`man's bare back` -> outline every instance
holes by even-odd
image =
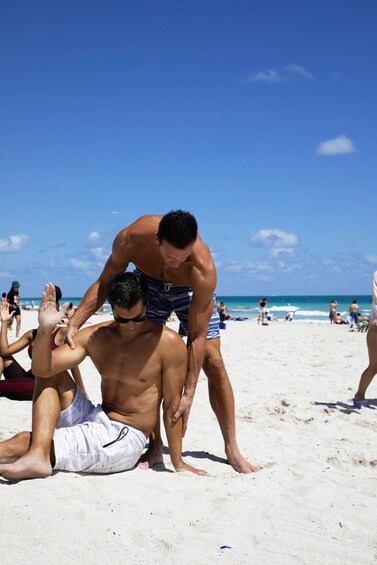
[[[122,230],[114,240],[112,254],[113,261],[122,265],[132,263],[150,277],[179,285],[187,286],[194,289],[198,275],[204,278],[214,277],[213,292],[215,288],[216,281],[214,264],[208,247],[198,235],[190,254],[178,266],[169,266],[169,257],[165,260],[159,249],[159,245],[156,236],[162,215],[144,215]],[[182,250],[183,258],[186,250]]]

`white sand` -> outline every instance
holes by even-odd
[[[234,564],[369,564],[377,561],[377,435],[376,416],[377,378],[368,391],[372,409],[355,410],[350,402],[367,361],[365,334],[351,333],[346,326],[276,322],[268,327],[258,327],[255,322],[230,322],[222,333],[222,351],[235,392],[238,438],[241,449],[250,461],[264,467],[258,474],[239,476],[224,460],[222,437],[208,401],[206,377],[200,378],[184,447],[187,461],[211,474],[207,477],[173,473],[169,458],[165,453],[165,469],[144,471],[137,469],[117,475],[91,476],[59,472],[48,478],[10,484],[1,480],[1,563],[6,564],[126,563],[207,564],[222,562]],[[31,429],[31,403],[10,401],[0,398],[0,440],[6,439],[21,429]],[[99,377],[91,361],[85,360],[81,367],[86,386],[94,401],[100,401]],[[36,312],[24,312],[23,331],[36,326]],[[25,351],[16,356],[25,368],[30,366]],[[94,323],[103,317],[93,316],[90,321]]]

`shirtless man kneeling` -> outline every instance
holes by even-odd
[[[182,339],[173,331],[146,318],[148,283],[143,276],[127,272],[113,275],[107,286],[107,297],[113,311],[114,321],[103,322],[82,330],[75,335],[75,350],[66,344],[51,352],[50,339],[52,330],[65,314],[65,304],[59,313],[55,306],[55,287],[50,283],[46,285],[39,310],[39,327],[33,353],[32,372],[39,377],[33,409],[33,436],[28,432],[23,432],[0,444],[0,461],[15,461],[0,465],[0,475],[13,480],[51,476],[53,470],[107,474],[129,470],[135,466],[155,425],[160,404],[163,399],[163,414],[171,461],[176,471],[186,470],[203,475],[207,473],[183,462],[181,454],[182,446],[182,418],[173,423],[172,417],[178,408],[186,375],[187,352]],[[81,363],[89,355],[101,376],[102,404],[95,407],[85,396],[65,371]]]

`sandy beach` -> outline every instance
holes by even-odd
[[[0,479],[2,521],[1,540],[3,564],[119,563],[209,564],[221,562],[236,564],[366,564],[377,562],[376,510],[377,496],[377,378],[367,391],[372,404],[369,409],[355,410],[351,401],[361,373],[367,364],[366,335],[349,331],[348,327],[323,324],[274,322],[267,327],[257,326],[256,322],[229,322],[222,334],[222,352],[235,394],[238,439],[241,450],[249,460],[263,468],[259,473],[242,476],[238,474],[225,462],[221,432],[209,404],[206,377],[201,374],[183,448],[186,461],[209,472],[206,478],[187,473],[174,474],[166,449],[165,465],[149,471],[138,469],[115,475],[95,476],[58,472],[49,478],[13,483]],[[31,403],[10,401],[0,397],[0,439],[5,440],[18,431],[31,429]],[[90,360],[85,360],[80,367],[88,391],[94,402],[100,402],[99,375]],[[22,312],[22,332],[37,326],[37,312]],[[16,355],[17,360],[28,369],[30,362],[25,351]],[[88,323],[105,320],[105,316],[93,316]],[[14,341],[14,329],[8,338]]]

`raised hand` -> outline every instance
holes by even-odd
[[[14,311],[10,313],[9,310],[9,304],[7,303],[1,305],[0,314],[0,315],[2,322],[8,322],[13,316],[15,312]]]
[[[40,304],[38,317],[39,323],[39,327],[42,329],[51,329],[61,322],[61,321],[67,314],[67,308],[69,304],[68,302],[65,302],[58,312],[56,305],[56,294],[54,285],[51,283],[46,283],[45,290],[42,294],[42,299]]]

